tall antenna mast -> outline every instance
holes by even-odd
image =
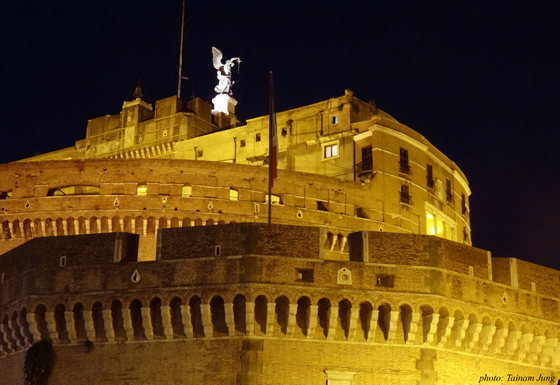
[[[181,83],[182,79],[189,79],[187,78],[183,78],[182,75],[182,62],[183,40],[184,27],[185,5],[185,0],[183,0],[182,20],[181,29],[181,36],[180,49],[179,62],[178,83],[178,93],[177,91],[178,98],[180,98],[181,90]]]

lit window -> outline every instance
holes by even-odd
[[[138,185],[137,188],[137,195],[141,195],[143,196],[147,195],[147,185]]]
[[[334,125],[338,124],[338,116],[332,116],[332,124]]]
[[[230,188],[230,200],[235,200],[236,202],[239,198],[239,192],[236,190]]]
[[[431,207],[426,209],[431,211],[426,211],[426,235],[432,235],[449,240],[455,240],[454,234],[455,230],[455,223],[449,218],[438,210],[430,206]]]
[[[274,195],[272,195],[271,204],[273,205],[277,205],[281,204],[281,201],[280,196]],[[265,197],[265,202],[268,203],[269,199],[269,195],[267,194]]]
[[[183,186],[182,189],[182,197],[190,197],[192,193],[192,187],[190,186]]]
[[[331,144],[333,145],[328,145],[324,147],[324,159],[338,156],[338,145],[336,144]]]

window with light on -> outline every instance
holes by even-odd
[[[436,214],[433,214],[427,211],[426,216],[426,233],[429,235],[433,235],[450,240],[454,240],[454,226],[446,221],[441,217]]]
[[[333,144],[324,147],[324,159],[338,156],[338,146],[337,144]]]

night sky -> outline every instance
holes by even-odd
[[[267,73],[275,71],[277,108],[280,112],[342,95],[347,87],[362,101],[375,100],[378,107],[423,135],[461,168],[468,178],[472,192],[470,204],[474,246],[490,250],[497,257],[514,257],[560,269],[560,72],[560,1],[533,1],[396,1],[196,1],[187,1],[183,69],[183,100],[194,96],[211,101],[217,81],[212,63],[211,46],[219,48],[227,59],[239,56],[242,60],[239,75],[235,66],[233,93],[238,102],[236,113],[242,120],[267,114]],[[0,10],[1,45],[0,78],[0,164],[75,145],[74,141],[85,138],[87,119],[118,113],[139,78],[143,79],[150,102],[176,94],[182,1],[178,0],[158,1],[5,1]]]

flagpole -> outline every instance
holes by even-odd
[[[272,155],[273,145],[273,123],[274,105],[274,92],[273,73],[271,70],[269,73],[269,159],[268,164],[269,168],[268,189],[268,224],[271,224],[271,210],[272,204],[271,205],[272,198],[271,200],[272,179],[273,175],[272,171],[273,163],[272,165],[273,159]]]
[[[178,90],[177,95],[180,100],[181,88],[181,82],[183,78],[182,75],[182,69],[183,37],[184,26],[185,4],[185,0],[183,0],[182,20],[181,29],[181,35],[180,50],[179,59]]]

